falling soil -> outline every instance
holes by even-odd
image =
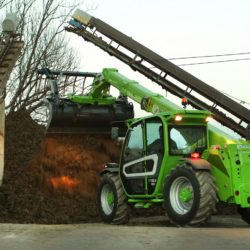
[[[37,223],[71,223],[85,221],[97,221],[98,219],[96,204],[96,193],[99,180],[99,173],[102,167],[105,162],[116,162],[119,156],[120,148],[116,141],[100,136],[74,135],[51,135],[44,137],[45,131],[44,127],[37,124],[31,118],[24,110],[9,114],[6,120],[5,157],[5,162],[4,183],[1,188],[0,205],[0,222]]]

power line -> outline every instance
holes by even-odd
[[[224,54],[210,55],[198,56],[180,57],[172,58],[168,58],[169,61],[174,60],[192,59],[203,58],[221,57],[227,56],[244,55],[250,54],[250,52],[242,52],[240,53],[232,53]],[[180,64],[176,64],[176,66],[184,66],[201,65],[205,64],[220,63],[230,62],[245,61],[250,60],[250,58],[235,58],[237,59],[232,59],[220,60],[212,61],[198,62],[188,63]],[[152,66],[154,67],[150,67],[150,69],[156,68],[156,66]]]
[[[220,57],[233,56],[246,55],[250,54],[250,52],[242,52],[238,53],[234,53],[218,54],[212,55],[194,56],[182,57],[168,58],[168,60],[183,60],[190,59],[207,58]],[[242,61],[246,60],[250,60],[250,58],[237,58],[235,59],[219,60],[215,61],[197,62],[191,63],[179,64],[176,66],[186,66],[204,64],[220,63],[229,62]],[[231,98],[234,99],[240,103],[244,105],[250,105],[250,103],[224,92],[220,92],[225,95],[226,95]]]
[[[241,58],[243,59],[238,58],[238,59],[225,60],[215,61],[202,62],[196,63],[190,63],[178,65],[179,66],[186,66],[193,65],[202,64],[217,63],[228,62],[241,61],[246,60],[250,60],[250,58]],[[227,93],[223,92],[220,93],[224,93],[222,94],[226,95],[231,98],[236,100],[241,104],[250,105],[250,103],[238,98],[231,95]]]
[[[232,62],[243,61],[250,60],[250,58],[238,58],[236,59],[223,60],[211,61],[201,62],[189,63],[179,64],[176,66],[184,66],[199,65],[206,64],[219,63]]]
[[[239,104],[243,104],[250,105],[250,103],[240,99],[228,94],[229,93],[221,92],[222,94],[226,95],[231,98],[237,100],[239,102],[241,103]]]
[[[210,55],[194,56],[180,57],[168,58],[168,60],[180,60],[191,59],[204,58],[219,57],[233,56],[240,55],[246,55],[250,54],[250,52],[240,52],[238,53],[232,53],[220,54]]]

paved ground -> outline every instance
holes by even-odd
[[[106,250],[127,250],[131,249],[140,250],[166,249],[173,250],[182,249],[189,250],[194,250],[198,249],[207,250],[225,249],[229,250],[233,249],[241,250],[250,249],[250,228],[237,217],[218,217],[214,217],[212,221],[206,227],[198,228],[179,228],[170,226],[163,218],[148,218],[146,223],[145,219],[133,219],[130,224],[125,226],[117,226],[105,225],[101,223],[69,225],[31,225],[9,224],[0,224],[0,250],[40,250],[44,249],[49,250],[78,250],[82,249],[87,250],[97,250],[101,249]]]

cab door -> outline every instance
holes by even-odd
[[[164,152],[164,145],[163,126],[160,118],[152,118],[133,125],[127,135],[122,155],[122,163],[121,176],[125,189],[127,193],[132,195],[139,194],[152,194],[154,190],[162,159],[162,156]]]
[[[141,122],[131,127],[127,135],[122,155],[122,163],[121,176],[126,192],[131,195],[136,194],[145,194],[145,159],[144,136],[144,124],[145,123]]]
[[[154,192],[158,178],[164,155],[164,149],[165,151],[164,142],[164,127],[162,121],[159,117],[156,117],[145,120],[145,131],[146,145],[145,158],[147,158],[145,169],[145,173],[146,173],[145,179],[147,186],[147,192],[148,194],[152,194]]]

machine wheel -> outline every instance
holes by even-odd
[[[250,224],[250,209],[248,208],[244,208],[238,207],[238,211],[241,216],[242,220],[243,220],[247,223]]]
[[[98,205],[99,213],[103,221],[107,223],[118,224],[123,224],[127,222],[129,218],[129,214],[127,202],[127,198],[124,192],[118,175],[109,173],[103,176],[100,183],[97,196],[97,201]]]
[[[165,209],[169,218],[173,224],[182,225],[199,225],[207,221],[216,210],[216,204],[218,200],[216,194],[216,189],[213,178],[209,172],[203,170],[194,171],[191,167],[185,166],[179,166],[172,170],[170,175],[166,179],[164,190]]]

